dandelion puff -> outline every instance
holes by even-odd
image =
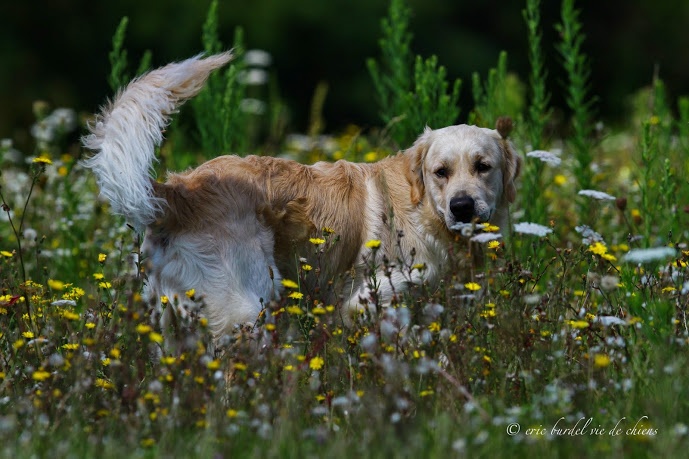
[[[657,247],[659,248],[641,249],[633,249],[628,252],[622,257],[622,261],[630,263],[639,264],[662,260],[676,255],[675,249],[668,247]]]
[[[613,201],[617,199],[613,196],[608,194],[597,190],[591,190],[588,189],[584,190],[580,190],[577,195],[588,197],[599,200],[611,200]]]
[[[502,237],[501,233],[480,233],[470,238],[471,241],[480,243],[484,243],[492,241],[494,241],[501,238]]]
[[[532,235],[543,237],[551,233],[552,233],[552,229],[542,225],[534,223],[528,222],[521,222],[514,225],[514,230],[516,233]]]
[[[526,154],[526,156],[538,159],[545,163],[546,163],[552,166],[559,166],[561,163],[561,158],[555,154],[551,152],[542,150],[536,150],[530,152]]]

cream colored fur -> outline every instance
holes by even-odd
[[[364,244],[373,239],[382,241],[377,253],[379,267],[383,256],[394,263],[403,259],[426,264],[426,271],[414,270],[411,278],[396,270],[392,273],[392,284],[381,282],[378,292],[379,304],[389,302],[394,292],[403,292],[410,282],[437,281],[449,264],[448,253],[458,234],[453,228],[461,219],[487,221],[503,227],[508,203],[514,199],[514,181],[519,171],[519,160],[508,143],[497,131],[464,125],[433,130],[427,129],[409,149],[370,165],[341,161],[307,166],[283,158],[220,156],[184,173],[169,173],[166,183],[157,183],[149,176],[156,146],[162,141],[162,132],[177,107],[198,92],[211,71],[226,64],[231,56],[227,53],[205,58],[197,57],[155,70],[130,83],[102,112],[83,144],[96,153],[85,164],[94,170],[103,195],[110,201],[114,212],[123,215],[137,228],[147,231],[143,248],[147,258],[148,296],[156,303],[161,296],[180,299],[177,309],[168,307],[163,318],[165,327],[185,312],[185,292],[193,288],[206,304],[205,314],[216,337],[230,330],[234,324],[253,323],[266,302],[280,298],[282,278],[297,279],[298,258],[315,252],[309,238],[321,235],[322,228],[332,228],[340,239],[323,258],[321,291],[325,300],[341,305],[345,321],[369,300],[364,261],[372,252]],[[459,212],[458,202],[466,204]]]

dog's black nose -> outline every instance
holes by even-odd
[[[464,196],[460,197],[456,197],[451,199],[449,207],[457,222],[467,223],[471,222],[474,216],[474,199],[469,196]]]

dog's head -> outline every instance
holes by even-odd
[[[519,174],[521,159],[516,155],[512,146],[506,138],[509,130],[501,126],[494,130],[466,125],[458,125],[435,130],[427,129],[407,152],[411,157],[412,200],[417,203],[425,199],[451,231],[459,223],[468,223],[473,221],[499,223],[495,220],[502,218],[508,204],[514,201],[516,195],[515,180]]]

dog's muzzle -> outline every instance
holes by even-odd
[[[473,198],[469,196],[463,196],[461,197],[456,197],[451,199],[449,206],[451,212],[455,218],[455,222],[470,223],[475,215],[475,203]]]

